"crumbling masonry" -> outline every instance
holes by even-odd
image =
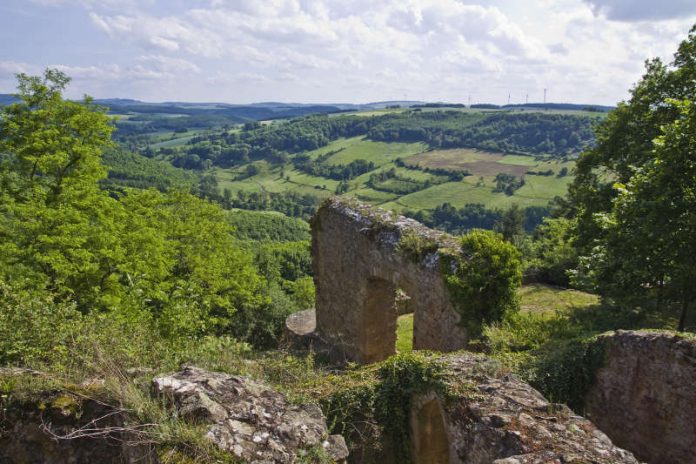
[[[411,234],[428,243],[437,243],[439,250],[457,248],[458,244],[452,236],[428,228],[414,220],[350,200],[332,198],[321,207],[314,218],[312,230],[312,248],[314,275],[316,290],[316,335],[330,346],[336,356],[360,363],[370,363],[382,360],[395,353],[397,309],[395,303],[396,290],[401,289],[410,299],[408,306],[414,315],[413,349],[427,349],[447,352],[464,348],[467,342],[467,332],[460,324],[460,316],[453,306],[440,269],[440,251],[436,250],[416,258],[400,248],[401,237]]]

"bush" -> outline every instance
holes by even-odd
[[[563,218],[547,219],[535,230],[532,253],[533,257],[528,265],[529,271],[536,275],[536,280],[554,285],[567,287],[569,283],[569,272],[578,266],[578,256],[572,239],[573,221]]]
[[[506,314],[517,311],[519,307],[516,291],[521,283],[521,267],[520,254],[514,246],[504,241],[502,235],[489,231],[475,230],[461,238],[461,248],[457,252],[443,255],[442,268],[453,303],[461,315],[461,322],[470,332],[472,336],[480,336],[483,324],[502,320]]]

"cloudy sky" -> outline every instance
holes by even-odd
[[[548,88],[548,101],[607,104],[626,98],[629,87],[641,76],[645,58],[659,56],[668,61],[696,19],[696,0],[687,0],[423,0],[0,0],[0,93],[13,92],[16,72],[37,73],[48,66],[61,68],[74,78],[69,95],[134,98],[150,101],[217,101],[240,103],[259,101],[312,102],[362,102],[400,99],[465,102],[507,102],[542,101],[544,88]]]

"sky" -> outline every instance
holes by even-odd
[[[97,98],[132,98],[148,101],[184,101],[246,103],[264,101],[320,103],[361,103],[390,100],[413,100],[475,103],[540,102],[547,88],[547,101],[612,105],[628,97],[629,88],[641,77],[646,59],[657,56],[668,62],[696,20],[696,0],[495,0],[472,2],[460,0],[0,0],[0,93],[13,93],[16,73],[39,74],[46,66],[61,69],[73,78],[67,96],[91,95]]]

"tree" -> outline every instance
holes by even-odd
[[[566,218],[545,218],[534,232],[531,254],[532,258],[529,266],[537,275],[539,280],[553,285],[568,286],[569,282],[568,272],[577,267],[577,253],[574,246],[572,232],[573,222]]]
[[[632,90],[630,100],[619,104],[597,128],[597,145],[579,158],[576,168],[576,177],[570,188],[566,212],[575,218],[575,243],[579,252],[579,266],[573,278],[573,283],[592,287],[604,296],[626,305],[642,304],[651,299],[659,306],[667,299],[681,303],[684,316],[692,299],[683,280],[688,274],[683,259],[691,253],[685,231],[689,230],[691,217],[684,205],[688,203],[695,181],[689,178],[688,146],[693,126],[689,124],[692,103],[696,97],[696,24],[679,47],[671,66],[666,66],[657,58],[646,63],[646,73]],[[673,170],[667,176],[665,169]]]
[[[33,281],[65,296],[79,292],[88,300],[87,294],[94,296],[109,276],[119,249],[113,245],[116,225],[112,220],[115,202],[99,189],[98,181],[105,177],[106,171],[101,162],[101,150],[110,144],[111,123],[103,108],[95,107],[87,96],[82,103],[63,100],[62,93],[70,78],[56,70],[47,70],[42,76],[17,75],[20,102],[4,108],[0,117],[0,154],[0,277]]]
[[[631,98],[626,102],[621,102],[596,129],[597,143],[595,147],[583,153],[576,164],[574,181],[569,188],[569,215],[577,217],[576,242],[581,255],[589,256],[597,243],[603,239],[603,229],[601,225],[601,213],[609,212],[617,192],[613,187],[614,182],[627,184],[634,172],[653,159],[653,140],[661,134],[661,127],[674,121],[678,116],[678,111],[666,101],[671,98],[680,100],[687,99],[693,100],[696,96],[696,64],[696,24],[676,52],[671,68],[667,66],[658,58],[646,62],[646,73],[631,91]]]
[[[604,243],[604,260],[600,277],[607,277],[608,271],[619,274],[623,279],[614,282],[615,290],[638,294],[657,289],[665,297],[680,303],[681,309],[678,330],[683,331],[688,307],[696,297],[696,267],[694,263],[696,251],[696,163],[693,157],[696,152],[696,106],[693,101],[669,101],[681,116],[663,128],[663,134],[655,140],[652,160],[637,171],[626,185],[616,184],[618,195],[613,204],[613,209],[604,222],[607,239]]]
[[[110,144],[111,124],[103,109],[93,106],[88,98],[82,103],[63,100],[62,93],[69,80],[63,73],[47,70],[43,77],[18,76],[21,102],[5,108],[0,118],[0,280],[27,286],[31,290],[47,291],[54,300],[73,302],[82,313],[104,312],[125,317],[145,314],[142,320],[155,322],[160,331],[170,337],[198,335],[225,330],[239,310],[252,311],[267,304],[268,298],[263,295],[261,280],[253,266],[252,255],[237,243],[225,212],[218,206],[181,190],[163,194],[155,190],[123,190],[116,199],[100,188],[99,182],[107,174],[101,160],[102,149]]]
[[[506,241],[514,243],[522,238],[525,233],[524,225],[525,221],[525,215],[524,210],[520,208],[518,204],[513,204],[510,208],[503,213],[499,221],[497,221],[494,227],[496,231],[501,233]]]

